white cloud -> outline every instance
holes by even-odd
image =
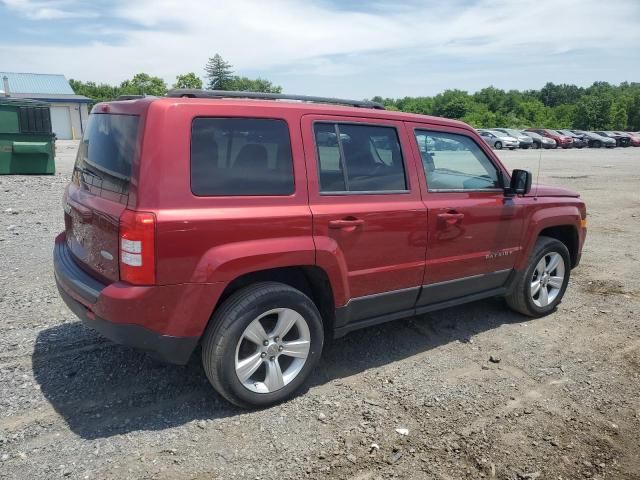
[[[39,1],[35,0],[1,0],[1,3],[5,5],[10,9],[17,11],[23,14],[28,18],[35,20],[55,20],[69,18],[93,18],[97,17],[97,13],[87,11],[82,9],[78,10],[78,6],[75,2],[68,0],[43,0]]]
[[[416,2],[399,7],[391,3],[378,4],[370,12],[332,9],[326,2],[283,0],[236,0],[231,2],[199,0],[139,0],[115,2],[110,14],[140,28],[109,28],[112,35],[117,32],[118,44],[94,42],[77,46],[27,45],[0,45],[0,61],[9,70],[64,72],[70,78],[118,82],[140,71],[160,76],[171,82],[179,72],[194,71],[200,75],[207,58],[217,52],[233,64],[237,71],[277,78],[284,87],[297,86],[297,93],[343,94],[362,91],[369,95],[374,91],[389,95],[412,93],[423,84],[434,85],[425,64],[430,62],[440,90],[447,87],[447,69],[455,70],[449,78],[458,79],[460,67],[470,63],[502,64],[508,68],[516,65],[526,69],[528,57],[535,66],[552,54],[589,49],[604,52],[640,44],[640,3],[636,0],[622,0],[607,8],[598,0],[545,0],[518,2],[503,0],[479,0],[474,5]],[[7,6],[30,17],[81,14],[83,4],[72,0],[47,2],[20,0],[3,0]],[[629,64],[621,64],[630,80],[640,72]],[[577,84],[607,78],[603,73],[602,78],[573,79]],[[468,78],[480,77],[486,82],[484,72],[469,72]],[[552,81],[554,72],[543,69]]]

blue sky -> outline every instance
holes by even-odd
[[[162,77],[171,85],[177,74],[192,71],[201,76],[207,58],[217,52],[234,65],[237,74],[263,77],[283,86],[284,92],[351,97],[432,95],[450,87],[474,91],[489,85],[507,89],[539,88],[548,81],[588,85],[597,80],[613,82],[640,80],[640,0],[620,0],[605,3],[600,0],[456,0],[448,1],[414,0],[401,1],[311,0],[244,0],[222,1],[200,0],[0,0],[0,70],[64,74],[69,78],[117,83],[141,71]]]

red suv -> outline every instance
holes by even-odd
[[[565,149],[573,147],[573,138],[569,136],[561,134],[555,131],[548,129],[530,128],[525,130],[537,133],[548,138],[550,138],[556,141],[557,146]]]
[[[459,121],[388,111],[373,102],[228,92],[177,90],[162,98],[145,98],[97,104],[92,111],[64,199],[65,231],[56,238],[54,253],[55,276],[62,298],[79,318],[111,340],[146,350],[167,361],[184,365],[200,344],[205,372],[216,390],[238,406],[265,406],[289,398],[303,383],[319,360],[325,337],[339,337],[355,329],[489,297],[503,296],[517,312],[536,317],[553,312],[565,292],[571,269],[578,265],[586,232],[586,209],[578,194],[558,187],[531,186],[531,173],[519,169],[510,174],[473,129]]]

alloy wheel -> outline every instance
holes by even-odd
[[[546,307],[556,300],[563,286],[565,275],[565,264],[562,256],[556,252],[548,252],[540,259],[533,272],[530,284],[530,293],[532,301],[536,306],[541,308]]]
[[[235,370],[238,378],[245,388],[256,393],[272,393],[284,387],[296,378],[303,368],[309,355],[311,340],[309,326],[303,316],[296,311],[288,308],[277,308],[266,312],[257,317],[246,327],[237,344],[235,356]]]

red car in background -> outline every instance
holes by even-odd
[[[565,149],[573,147],[573,139],[570,137],[548,129],[531,128],[524,130],[537,133],[545,137],[550,138],[556,141],[557,146]]]
[[[630,138],[630,145],[636,147],[640,147],[640,133],[636,132],[627,132],[627,134]]]

